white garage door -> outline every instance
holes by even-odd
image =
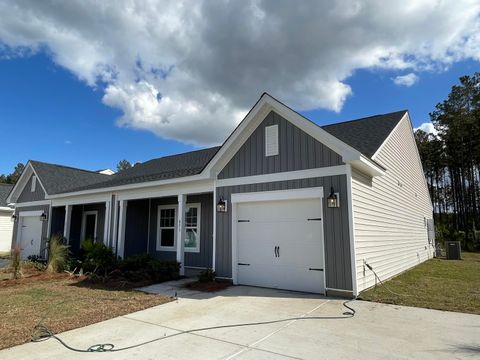
[[[19,239],[18,243],[21,249],[21,253],[22,259],[27,259],[31,255],[40,255],[40,250],[42,234],[42,222],[38,216],[20,216],[19,225]]]
[[[284,200],[237,203],[237,255],[238,261],[237,282],[241,284],[308,292],[319,293],[325,293],[324,280],[324,261],[322,231],[322,213],[321,199]]]

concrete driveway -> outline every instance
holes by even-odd
[[[115,353],[92,353],[86,354],[71,352],[52,339],[39,343],[30,343],[0,352],[0,359],[20,359],[24,358],[47,359],[220,359],[403,359],[445,359],[460,358],[471,359],[480,357],[480,316],[355,301],[349,304],[356,309],[355,317],[342,319],[294,320],[257,326],[224,328],[180,335],[156,341],[128,350]],[[215,294],[183,293],[181,298],[177,301],[60,334],[61,338],[71,346],[85,348],[98,343],[112,343],[118,348],[149,341],[190,329],[229,324],[275,320],[294,317],[315,316],[339,317],[346,310],[342,305],[342,300],[282,291],[239,286]]]

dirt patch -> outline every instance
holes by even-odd
[[[17,279],[12,279],[10,275],[7,279],[0,279],[0,288],[4,288],[13,286],[35,282],[48,281],[58,279],[66,279],[70,278],[70,275],[66,273],[58,273],[36,272],[31,273],[23,274],[23,276]]]
[[[0,348],[5,348],[31,341],[32,329],[41,321],[55,333],[61,332],[95,323],[172,301],[171,297],[140,292],[130,290],[133,284],[129,284],[127,288],[115,289],[103,284],[93,284],[88,282],[85,277],[72,277],[67,274],[53,274],[41,273],[34,276],[13,280],[0,281]]]
[[[187,284],[186,287],[193,290],[205,292],[215,292],[223,290],[227,288],[232,285],[228,282],[221,282],[217,281],[205,282],[201,282],[198,281]]]

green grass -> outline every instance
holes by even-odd
[[[402,274],[386,282],[384,286],[378,286],[365,291],[360,294],[359,298],[363,300],[393,304],[467,313],[480,314],[480,253],[462,253],[463,260],[455,260],[435,259],[429,260]],[[398,294],[404,294],[409,296],[393,295],[388,289]]]

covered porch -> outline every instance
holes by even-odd
[[[65,238],[73,255],[79,255],[82,241],[89,239],[95,242],[101,242],[112,248],[117,256],[124,258],[135,255],[147,254],[160,260],[175,261],[181,263],[180,274],[193,274],[207,268],[214,268],[215,229],[215,197],[212,186],[189,187],[189,191],[180,191],[174,188],[167,190],[140,190],[129,192],[104,194],[93,197],[64,200],[52,202],[49,236],[60,235]]]
[[[160,260],[169,261],[176,261],[181,264],[180,275],[197,273],[204,269],[213,267],[214,240],[214,197],[213,192],[198,192],[194,193],[156,197],[127,199],[117,201],[117,219],[114,223],[115,242],[111,244],[118,256],[125,258],[133,255],[148,254]]]
[[[70,250],[73,255],[79,255],[82,242],[88,239],[94,242],[100,242],[106,244],[110,244],[112,235],[111,228],[112,211],[111,207],[112,199],[108,197],[109,198],[71,201],[63,204],[58,203],[52,203],[50,227],[50,236],[61,236],[65,238],[68,245],[70,245]]]

